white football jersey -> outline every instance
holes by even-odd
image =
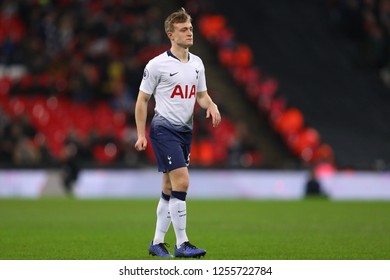
[[[139,89],[147,94],[153,94],[156,102],[155,112],[169,121],[174,125],[181,126],[192,127],[193,115],[197,92],[202,92],[207,90],[205,75],[205,69],[202,60],[196,55],[189,53],[189,59],[187,63],[183,63],[168,50],[152,59],[148,63],[145,68],[142,81]]]

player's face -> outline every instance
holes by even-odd
[[[190,21],[183,23],[178,23],[174,24],[174,30],[171,34],[171,40],[176,44],[184,48],[187,48],[193,45],[193,27]]]

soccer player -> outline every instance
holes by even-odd
[[[205,255],[206,251],[195,246],[189,242],[186,231],[187,212],[186,207],[186,197],[189,186],[189,174],[188,167],[190,160],[190,150],[192,138],[193,122],[193,115],[195,100],[206,112],[206,118],[210,117],[214,127],[218,126],[221,121],[221,117],[217,106],[210,97],[207,91],[204,66],[202,60],[197,56],[189,52],[189,48],[193,45],[193,29],[191,16],[183,8],[168,16],[165,21],[165,31],[171,43],[170,49],[150,60],[145,68],[135,108],[135,115],[138,138],[135,144],[135,150],[144,151],[148,145],[146,136],[147,104],[153,94],[155,101],[155,110],[150,129],[150,139],[157,161],[159,172],[162,172],[162,193],[157,208],[157,218],[155,234],[149,248],[149,254],[164,257],[173,257],[168,250],[164,238],[172,221],[176,239],[174,250],[174,257],[197,258]]]

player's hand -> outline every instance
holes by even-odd
[[[206,118],[212,117],[212,121],[213,127],[217,127],[220,124],[221,120],[221,116],[219,112],[218,108],[216,104],[213,103],[207,108],[206,113]]]
[[[137,140],[136,144],[135,142],[135,149],[138,151],[142,151],[146,150],[147,145],[147,141],[146,137],[139,137]]]

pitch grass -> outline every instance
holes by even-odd
[[[258,260],[371,260],[390,259],[390,202],[334,202],[322,199],[306,199],[299,201],[263,201],[241,200],[214,201],[210,200],[188,200],[187,205],[188,218],[187,229],[191,242],[208,250],[205,259]],[[21,260],[25,259],[48,260],[144,260],[153,259],[146,251],[154,233],[156,200],[92,200],[58,199],[18,200],[0,199],[0,260]],[[173,252],[174,234],[171,226],[166,239]]]

